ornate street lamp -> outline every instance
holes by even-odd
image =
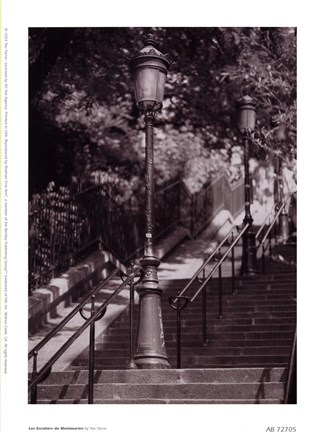
[[[275,190],[276,210],[277,212],[284,202],[283,174],[282,167],[282,162],[281,158],[277,155],[275,163],[276,181]],[[289,234],[288,220],[288,216],[285,205],[278,218],[278,236],[281,241],[286,242],[288,238]],[[276,143],[282,145],[286,138],[286,130],[284,125],[279,125],[276,129],[274,133],[274,139]]]
[[[170,368],[166,353],[161,310],[161,297],[162,291],[158,285],[157,269],[160,263],[156,255],[154,245],[154,171],[153,138],[153,126],[156,112],[162,110],[165,83],[168,69],[171,62],[168,57],[157,50],[156,46],[157,38],[150,34],[143,36],[144,48],[135,54],[130,63],[131,70],[134,83],[136,103],[138,108],[144,115],[146,127],[146,150],[145,154],[146,172],[145,176],[146,186],[145,213],[145,232],[144,255],[140,262],[144,273],[142,282],[138,289],[139,297],[139,322],[135,362],[138,368]]]
[[[241,98],[238,102],[239,115],[238,122],[238,127],[243,138],[244,146],[244,157],[245,179],[245,211],[244,224],[248,226],[243,236],[243,251],[242,258],[241,275],[254,275],[259,272],[258,267],[256,253],[256,242],[255,233],[252,226],[253,220],[250,209],[251,201],[251,190],[249,168],[249,143],[252,139],[252,134],[254,130],[256,121],[256,104],[250,96],[246,95]]]

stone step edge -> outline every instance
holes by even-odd
[[[94,404],[163,404],[282,404],[284,399],[255,399],[249,398],[251,399],[140,399],[142,400],[134,399],[94,399]],[[87,399],[57,399],[52,400],[42,399],[38,399],[38,404],[86,404],[88,403]]]
[[[241,368],[193,369],[165,369],[161,370],[143,369],[126,369],[121,371],[116,369],[104,370],[95,370],[94,375],[94,379],[95,383],[102,382],[118,383],[120,382],[131,383],[142,382],[171,382],[175,384],[179,381],[183,383],[219,382],[263,382],[263,376],[267,382],[285,382],[287,370],[283,367],[273,368],[247,368]],[[52,372],[45,383],[48,384],[83,384],[88,382],[88,370],[77,371],[69,370],[70,371]],[[31,373],[28,377],[31,378]]]

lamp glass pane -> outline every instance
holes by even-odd
[[[158,75],[157,90],[157,96],[158,100],[161,104],[162,105],[164,97],[164,93],[166,78],[166,74],[160,71],[159,71]]]
[[[136,95],[137,103],[147,100],[152,101],[158,101],[157,94],[157,87],[158,77],[159,71],[156,69],[150,68],[144,67],[146,68],[138,68],[136,71],[135,83],[136,89]]]
[[[256,114],[254,110],[250,109],[243,109],[240,113],[239,125],[239,129],[246,130],[254,130],[256,121]]]

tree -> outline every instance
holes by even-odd
[[[174,61],[169,72],[166,86],[164,108],[158,119],[159,137],[157,141],[157,184],[177,174],[196,176],[191,156],[198,146],[198,154],[194,154],[196,165],[206,174],[201,181],[207,181],[214,171],[227,168],[232,147],[238,144],[238,136],[235,127],[236,100],[247,92],[258,101],[257,118],[256,147],[285,158],[296,153],[296,34],[293,28],[78,28],[74,29],[30,29],[30,94],[31,120],[30,149],[31,183],[36,189],[43,187],[51,180],[68,183],[73,176],[79,177],[99,171],[114,173],[131,183],[131,178],[143,178],[142,120],[135,106],[128,63],[129,59],[140,46],[143,32],[152,31],[161,37],[161,51],[167,52]],[[289,138],[279,149],[273,140],[273,131],[278,123],[286,124]],[[40,175],[41,169],[48,163],[49,155],[51,168]],[[254,151],[254,156],[263,157],[264,151]],[[210,158],[213,163],[213,171],[209,166]],[[39,148],[44,150],[39,158]]]

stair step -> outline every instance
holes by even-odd
[[[247,294],[251,295],[256,294],[267,292],[274,293],[283,293],[291,291],[296,291],[297,287],[296,281],[290,281],[281,283],[270,281],[263,284],[259,283],[255,285],[249,284],[240,285],[236,281],[235,287],[235,291],[240,294]],[[207,291],[211,295],[215,295],[218,291],[219,286],[215,280],[211,280],[206,286]],[[185,287],[185,284],[181,284],[183,285],[173,286],[168,288],[163,291],[165,294],[175,295]],[[223,284],[222,288],[229,296],[232,292],[232,285]],[[195,292],[202,285],[198,285],[189,287],[188,291]]]
[[[207,317],[207,325],[211,328],[215,325],[221,325],[225,323],[227,325],[236,325],[243,326],[250,325],[254,326],[261,325],[276,325],[295,324],[295,316],[291,317],[259,318],[253,318],[253,314],[248,318],[232,318],[226,317],[225,320],[218,318],[216,313],[211,314],[213,315]],[[202,316],[201,312],[199,317],[186,317],[181,319],[181,327],[184,328],[192,327],[201,326],[202,320]],[[177,321],[175,316],[171,316],[164,320],[163,325],[164,329],[175,329]],[[110,328],[119,329],[125,329],[129,332],[129,322],[114,322]],[[164,319],[166,317],[163,315]]]
[[[227,332],[231,333],[238,332],[236,333],[257,332],[271,332],[278,331],[285,332],[294,330],[295,326],[294,324],[272,324],[266,325],[262,324],[246,325],[228,325],[225,322],[221,323],[212,325],[208,324],[208,328],[209,332]],[[109,328],[108,333],[112,336],[117,335],[120,337],[124,336],[128,337],[129,333],[129,328],[121,328],[115,327],[113,328]],[[183,333],[188,332],[194,334],[201,332],[201,326],[194,326],[190,325],[183,329]],[[169,330],[168,334],[167,334],[165,330],[165,339],[172,330],[175,331],[176,327],[175,323],[170,328],[166,323],[164,327],[166,331]]]
[[[225,322],[230,324],[235,323],[250,323],[254,322],[259,323],[261,320],[261,323],[270,322],[274,323],[278,322],[287,323],[296,323],[296,311],[287,312],[271,313],[266,314],[259,312],[250,311],[246,312],[236,312],[236,313],[225,311]],[[202,319],[202,311],[198,309],[195,313],[187,314],[182,310],[181,319],[182,325],[185,326],[188,324],[197,325],[201,323]],[[206,319],[208,323],[217,323],[223,321],[223,319],[218,318],[217,307],[213,312],[206,313]],[[177,321],[176,312],[172,314],[167,314],[163,313],[164,325],[168,323],[172,323]],[[113,324],[115,327],[120,325],[129,326],[129,317],[127,321],[120,321]]]
[[[97,383],[172,383],[230,383],[241,382],[258,383],[269,382],[285,382],[286,378],[286,368],[262,368],[220,369],[195,369],[161,369],[157,370],[147,369],[121,370],[96,370],[94,376],[94,382]],[[87,384],[88,378],[88,373],[86,370],[76,371],[52,372],[44,383],[45,385],[55,384],[59,385],[64,384]]]
[[[261,339],[292,339],[294,335],[294,331],[281,331],[251,331],[246,333],[242,332],[218,332],[214,334],[209,334],[208,337],[209,340],[243,340],[250,339],[248,340]],[[124,339],[122,341],[120,335],[116,334],[117,335],[105,335],[101,337],[101,340],[105,342],[125,342],[129,343],[128,339],[129,339],[128,335],[124,335]],[[197,333],[182,333],[182,341],[196,341]],[[176,335],[171,335],[165,334],[165,341],[176,341]]]
[[[140,399],[134,398],[136,399],[95,399],[93,404],[280,404],[284,403],[283,399],[196,399],[192,398],[188,399],[162,399],[146,398]],[[50,400],[44,399],[46,400],[38,400],[37,404],[87,404],[89,400],[85,399],[66,399]]]
[[[225,368],[229,369],[236,368],[238,369],[250,367],[251,368],[261,368],[265,367],[272,368],[286,368],[287,366],[286,362],[282,363],[277,363],[272,362],[272,363],[269,362],[265,364],[259,363],[253,363],[231,364],[219,365],[211,366],[207,364],[191,365],[185,366],[191,369],[202,369],[200,368],[209,369],[213,369],[215,370],[219,368],[225,369]],[[118,366],[120,371],[128,369],[128,362],[127,364],[121,365],[115,366],[117,365],[96,365],[96,370],[106,370],[108,371],[115,370]],[[80,366],[76,365],[72,368],[76,371],[81,371],[85,369],[84,365]],[[172,369],[176,369],[176,364],[175,359],[171,362],[170,366]]]
[[[246,356],[251,355],[289,355],[291,350],[291,346],[280,347],[276,347],[268,346],[266,347],[203,347],[203,351],[207,356],[216,355],[242,355]],[[114,356],[123,357],[128,359],[129,355],[129,349],[119,350],[111,349],[104,349],[96,350],[95,357],[97,361],[99,359],[110,358]],[[193,355],[198,355],[201,350],[201,346],[196,346],[194,347],[182,347],[181,351],[183,356],[186,357]],[[176,347],[167,347],[167,354],[170,356],[174,356],[176,353]],[[77,358],[87,358],[88,357],[87,353],[83,353]]]
[[[243,278],[236,276],[235,279],[235,285],[238,287],[245,287],[249,286],[253,289],[257,289],[258,287],[262,287],[266,285],[271,284],[277,288],[280,284],[283,287],[287,287],[291,285],[295,285],[297,280],[295,273],[290,273],[286,274],[281,274],[269,275],[260,275],[253,278]],[[175,279],[171,280],[160,280],[159,283],[160,287],[168,291],[169,290],[177,288],[186,286],[190,281],[189,279]],[[222,286],[231,288],[232,284],[232,280],[231,277],[225,278],[222,277]],[[212,276],[208,284],[217,287],[219,283],[219,279],[217,274]],[[196,281],[191,283],[191,287],[195,287],[195,288],[200,286],[200,282]],[[207,271],[206,270],[206,278],[210,272]]]
[[[235,307],[232,305],[224,305],[223,310],[226,316],[231,316],[231,314],[242,314],[244,317],[248,312],[248,314],[259,313],[264,317],[264,313],[273,313],[277,314],[286,313],[296,313],[296,304],[291,305],[279,306],[260,306],[256,305],[248,306],[247,305],[243,306]],[[182,317],[187,316],[197,317],[201,316],[201,310],[202,306],[200,303],[199,307],[194,308],[189,305],[187,307],[182,313]],[[172,317],[176,316],[176,311],[173,309],[163,309],[162,314],[163,318]],[[213,315],[217,313],[218,309],[217,305],[212,305],[207,307],[205,312],[209,315]]]
[[[284,395],[284,383],[261,382],[263,383],[202,383],[186,384],[160,383],[150,384],[111,383],[98,384],[94,386],[94,399],[113,399],[117,400],[138,399],[136,400],[147,399],[209,399],[282,399]],[[38,393],[40,399],[56,400],[59,399],[85,399],[87,396],[87,385],[80,384],[60,385],[39,385]]]
[[[223,319],[218,319],[219,282],[218,275],[211,279],[207,288],[207,344],[202,346],[202,318],[201,313],[202,299],[201,295],[182,312],[181,355],[182,370],[176,369],[177,357],[176,311],[171,308],[168,299],[186,286],[189,280],[161,280],[159,284],[164,291],[162,298],[162,311],[167,353],[171,369],[161,369],[131,370],[127,369],[129,361],[129,309],[112,323],[108,329],[97,338],[96,345],[94,383],[94,403],[100,404],[283,404],[287,370],[295,328],[297,284],[295,267],[266,260],[267,275],[259,274],[254,277],[236,278],[233,294],[231,278],[222,278],[223,304]],[[38,386],[38,403],[63,404],[87,404],[88,388],[88,352],[86,349],[73,363],[68,371],[51,373],[47,379]],[[284,253],[284,247],[274,249],[284,257],[295,257],[295,247]],[[187,292],[191,295],[202,285],[195,281]],[[97,301],[105,299],[111,294],[111,290],[97,295]],[[134,312],[137,327],[139,307],[137,303]]]
[[[297,278],[294,266],[291,272],[287,272],[281,271],[278,273],[273,274],[270,272],[264,274],[260,272],[260,273],[254,276],[244,276],[242,277],[236,276],[236,280],[243,284],[262,284],[275,281],[281,281],[287,283],[287,281],[294,280],[294,282]],[[160,280],[159,282],[162,287],[168,287],[184,285],[185,286],[191,279],[183,278],[185,279],[174,279]],[[227,277],[222,277],[222,283],[225,284],[231,285],[231,276]],[[199,286],[199,281],[194,281],[191,285]],[[214,278],[217,281],[218,276],[216,272]]]
[[[267,355],[244,355],[226,354],[210,355],[206,354],[182,356],[182,366],[186,368],[197,367],[215,367],[234,367],[237,365],[246,367],[251,364],[264,366],[268,364],[282,365],[284,366],[288,364],[289,360],[289,353],[274,355],[269,354]],[[99,358],[101,357],[96,358],[96,367],[115,366],[127,366],[129,359],[128,357],[117,357],[115,356],[111,358],[105,357]],[[88,357],[80,357],[74,361],[73,366],[88,366]],[[176,359],[175,355],[168,355],[169,362],[175,365],[176,363]]]
[[[280,347],[286,347],[291,345],[292,339],[267,339],[263,340],[261,339],[239,340],[232,340],[228,341],[224,340],[207,340],[207,347],[252,347],[258,348],[270,346],[273,347],[275,346]],[[96,343],[96,350],[105,349],[111,349],[116,350],[129,349],[129,341],[121,342],[113,342],[109,341],[104,343]],[[182,347],[202,347],[202,334],[200,334],[195,337],[194,341],[182,341]],[[167,349],[170,348],[176,347],[175,339],[172,343],[170,340],[167,344]]]

